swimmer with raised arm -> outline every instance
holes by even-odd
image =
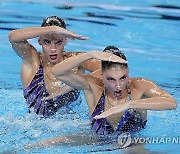
[[[177,104],[174,98],[167,92],[159,88],[156,84],[151,81],[147,79],[141,78],[130,78],[129,75],[128,64],[126,63],[109,61],[113,57],[107,58],[106,55],[110,53],[119,57],[126,61],[125,55],[117,48],[113,46],[109,46],[105,48],[103,53],[97,52],[95,51],[87,53],[68,59],[57,65],[52,69],[54,76],[64,82],[68,85],[78,89],[83,89],[89,109],[90,113],[90,118],[92,122],[92,127],[95,132],[106,135],[115,131],[122,132],[130,132],[139,130],[145,127],[147,114],[146,110],[165,110],[172,109],[176,108]],[[85,61],[93,58],[98,59],[102,61],[102,79],[98,79],[91,76],[85,75],[79,74],[81,73],[71,71],[71,69]],[[68,67],[62,67],[68,64]],[[104,113],[104,111],[108,111]]]
[[[72,57],[69,58],[56,65],[52,70],[54,76],[55,76],[60,80],[66,83],[66,84],[75,88],[83,90],[89,110],[90,117],[91,123],[92,128],[95,133],[105,136],[109,134],[115,133],[120,134],[126,132],[136,132],[144,129],[147,121],[147,110],[166,110],[175,109],[177,106],[175,99],[167,92],[159,88],[156,84],[151,81],[147,79],[141,78],[130,78],[129,75],[128,63],[126,63],[126,58],[124,54],[117,48],[113,46],[109,46],[104,49],[104,52],[93,51]],[[72,69],[78,66],[85,61],[90,59],[98,59],[102,61],[102,78],[97,78],[93,76],[89,75],[85,75],[78,72]],[[48,146],[54,144],[62,144],[63,142],[70,141],[71,137],[63,136],[52,139],[46,140],[40,142],[35,146]]]
[[[66,25],[64,21],[60,18],[56,16],[51,16],[43,20],[41,27],[33,27],[21,29],[14,30],[10,32],[9,36],[9,40],[14,50],[18,56],[22,58],[21,78],[23,87],[24,96],[27,102],[28,107],[29,111],[33,109],[35,113],[47,117],[56,113],[57,110],[62,106],[66,104],[74,101],[78,99],[80,94],[78,90],[70,87],[66,85],[62,82],[57,80],[51,72],[52,67],[60,62],[65,59],[80,53],[65,52],[64,47],[68,41],[68,39],[73,39],[86,40],[87,38],[74,33],[66,29]],[[81,65],[81,70],[86,69],[90,71],[95,71],[100,66],[100,62],[96,61],[89,61]],[[42,48],[43,52],[38,52],[28,41],[28,39],[36,38],[38,36],[38,41]],[[56,95],[52,99],[44,101],[44,98],[50,95]],[[95,63],[94,67],[90,66]]]

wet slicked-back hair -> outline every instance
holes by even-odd
[[[121,52],[117,47],[113,46],[108,46],[102,51],[105,52],[112,53],[117,56],[118,56],[123,59],[127,61],[126,56],[125,57],[124,53]],[[102,64],[102,71],[106,70],[116,65],[119,65],[123,68],[128,68],[128,64],[126,63],[120,63],[108,61],[102,61],[101,66]]]
[[[41,27],[52,26],[58,26],[66,29],[66,25],[63,19],[56,16],[50,16],[44,19],[42,24]]]

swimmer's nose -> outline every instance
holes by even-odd
[[[56,45],[53,41],[51,45],[51,51],[54,52],[56,51]]]
[[[53,48],[52,47],[51,51],[54,52],[57,50]]]
[[[121,87],[119,83],[117,83],[115,87],[118,91]]]
[[[116,88],[118,90],[122,87],[119,85],[117,85]]]

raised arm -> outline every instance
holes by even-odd
[[[101,70],[101,61],[96,59],[90,59],[92,60],[88,60],[81,64],[80,66],[84,68],[86,70],[91,71],[89,72],[94,72],[98,70]]]
[[[100,118],[104,118],[110,116],[110,115],[119,113],[126,110],[126,109],[133,108],[131,109],[136,109],[155,110],[164,110],[175,109],[177,106],[176,100],[167,92],[161,89],[155,84],[151,81],[146,79],[138,79],[135,84],[139,90],[143,91],[143,95],[147,97],[143,99],[141,99],[129,101],[123,104],[113,107],[99,115],[95,117],[96,119]]]
[[[87,39],[87,38],[74,33],[58,26],[48,26],[46,27],[36,27],[20,29],[11,31],[9,34],[9,40],[12,45],[13,48],[17,54],[18,55],[23,58],[29,57],[32,54],[31,51],[36,50],[26,41],[29,39],[35,38],[44,35],[54,33],[61,35],[66,38],[74,39],[78,39],[83,40]]]
[[[85,37],[84,37],[73,32],[65,29],[58,26],[47,26],[45,27],[35,27],[20,29],[11,31],[9,35],[10,42],[21,42],[21,41],[37,37],[43,35],[54,33],[64,36],[66,38],[74,39],[85,40],[89,38]]]
[[[93,72],[98,70],[101,69],[101,61],[97,59],[91,59],[86,61],[82,63],[81,63],[80,67],[84,69],[82,70],[86,70],[90,72]],[[65,55],[67,58],[73,56],[80,54],[86,53],[82,51],[79,52],[65,52]]]
[[[63,75],[67,73],[72,69],[80,65],[84,62],[91,59],[97,59],[105,61],[109,61],[122,63],[126,63],[126,61],[121,58],[117,56],[112,54],[113,53],[100,52],[93,50],[95,51],[89,51],[91,52],[84,53],[68,58],[63,61],[64,62],[59,63],[53,67],[52,71],[55,76],[57,77]]]
[[[71,70],[87,60],[95,58],[96,59],[102,60],[106,60],[106,61],[110,60],[113,62],[119,62],[123,63],[127,62],[125,61],[119,57],[114,55],[110,53],[101,52],[95,51],[90,51],[92,52],[84,53],[80,54],[66,59],[61,62],[57,64],[52,68],[52,72],[55,77],[64,82],[68,85],[75,88],[82,89],[86,90],[85,89],[89,88],[89,83],[88,85],[86,75],[84,75],[76,70],[73,71]]]

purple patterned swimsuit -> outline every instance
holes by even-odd
[[[49,93],[47,92],[46,85],[44,79],[44,72],[42,64],[40,64],[39,70],[38,70],[33,79],[28,87],[23,90],[24,95],[24,99],[25,97],[30,113],[30,108],[34,108],[34,112],[37,114],[42,115],[45,117],[48,117],[55,114],[59,108],[68,103],[73,102],[77,100],[80,94],[79,90],[75,89],[71,90],[69,93],[55,97],[55,98],[49,100],[43,101],[42,98],[49,96]]]
[[[126,110],[124,114],[120,119],[117,129],[118,130],[114,130],[113,126],[110,123],[106,118],[96,119],[94,119],[95,116],[100,114],[100,113],[104,112],[106,100],[105,102],[105,96],[104,92],[103,92],[101,97],[94,111],[90,117],[91,123],[91,124],[93,131],[100,135],[105,135],[114,133],[116,131],[118,134],[126,132],[135,132],[140,130],[144,128],[147,121],[143,121],[142,119],[136,110],[130,109]],[[128,99],[131,100],[130,94],[128,94]]]

